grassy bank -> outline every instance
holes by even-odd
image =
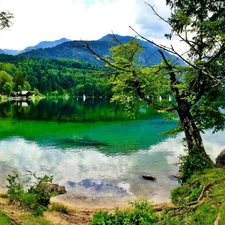
[[[16,203],[9,203],[8,199],[1,195],[0,202],[0,225],[17,224],[45,224],[70,224],[85,225],[90,224],[94,225],[113,224],[118,225],[127,224],[132,225],[140,224],[144,225],[148,224],[163,225],[175,225],[179,224],[192,225],[207,225],[211,224],[220,225],[225,224],[225,169],[215,168],[214,169],[206,170],[201,174],[195,174],[188,183],[182,185],[174,189],[171,193],[171,198],[172,202],[158,205],[154,205],[144,200],[139,200],[131,204],[131,207],[123,209],[118,209],[114,210],[110,209],[95,210],[86,208],[84,209],[68,206],[50,204],[49,209],[44,213],[43,217],[36,217],[32,211],[22,207]]]

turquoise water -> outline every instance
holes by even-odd
[[[170,123],[161,125],[163,117],[150,108],[144,108],[136,113],[136,120],[128,120],[124,113],[123,108],[114,106],[106,101],[82,101],[78,99],[59,100],[55,99],[23,104],[9,102],[0,105],[0,173],[1,187],[5,188],[7,175],[16,169],[23,176],[28,169],[40,175],[48,174],[54,176],[54,182],[66,186],[68,193],[59,197],[57,199],[82,205],[111,205],[115,206],[120,203],[140,197],[145,197],[150,200],[157,201],[169,200],[170,190],[179,184],[172,176],[178,169],[175,164],[183,148],[181,143],[182,135],[178,135],[176,139],[165,137],[160,134],[176,124]],[[225,143],[222,132],[212,136],[209,131],[206,135],[206,146],[214,157],[223,147]],[[140,175],[145,172],[150,173],[158,178],[154,182],[143,180]]]

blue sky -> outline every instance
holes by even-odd
[[[135,35],[133,31],[128,26],[132,26],[135,30],[149,38],[164,43],[164,33],[168,32],[168,27],[155,16],[153,14],[150,8],[145,4],[143,0],[0,0],[0,7],[1,11],[11,11],[14,15],[13,24],[11,28],[0,31],[0,50],[5,48],[21,50],[28,46],[32,46],[37,44],[42,41],[53,41],[65,37],[72,40],[96,40],[109,33],[114,33],[122,35]],[[165,0],[147,0],[148,3],[153,5],[161,15],[168,17],[169,11],[165,4]]]

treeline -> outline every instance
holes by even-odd
[[[20,56],[0,55],[0,93],[3,94],[9,95],[14,92],[29,91],[33,91],[37,95],[40,93],[44,95],[61,95],[68,94],[74,96],[83,96],[81,95],[100,97],[111,97],[111,90],[109,80],[109,72],[106,68],[75,60],[69,59],[48,59],[26,58]]]

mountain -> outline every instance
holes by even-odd
[[[0,54],[14,55],[17,55],[22,52],[19,50],[3,49],[3,53]]]
[[[34,46],[30,46],[21,51],[21,53],[29,52],[30,51],[34,50],[47,48],[51,48],[66,42],[71,41],[71,40],[64,38],[54,41],[45,41],[41,42]]]
[[[66,42],[71,41],[71,40],[64,38],[54,41],[45,41],[41,42],[34,46],[30,46],[26,48],[23,50],[19,50],[5,49],[1,50],[0,48],[0,54],[15,55],[21,54],[27,52],[34,50],[40,49],[43,48],[51,48]]]
[[[74,59],[84,61],[92,64],[103,65],[103,62],[97,59],[90,51],[85,48],[85,44],[87,44],[96,52],[100,55],[104,56],[109,54],[109,49],[114,46],[118,44],[118,42],[115,42],[113,37],[115,37],[119,42],[123,44],[128,42],[134,38],[129,36],[112,35],[108,34],[96,41],[68,41],[51,48],[41,48],[20,54],[25,57],[46,58],[61,58]],[[141,63],[149,66],[157,64],[161,62],[162,58],[158,51],[157,47],[150,43],[139,39],[136,39],[141,46],[142,46],[144,50],[143,54],[138,54],[138,58],[141,62]],[[172,57],[172,58],[177,60],[181,65],[183,62],[167,52],[164,51],[166,58]]]

